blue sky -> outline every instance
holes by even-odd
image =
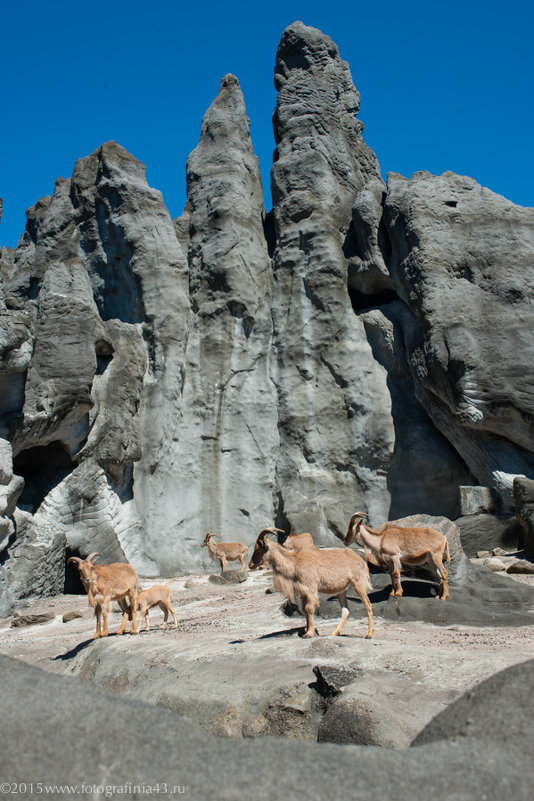
[[[25,210],[53,189],[57,176],[70,177],[77,158],[87,155],[104,142],[114,139],[147,165],[148,183],[161,190],[172,217],[181,214],[185,201],[185,165],[188,154],[197,144],[203,114],[217,93],[220,80],[229,71],[238,76],[244,92],[255,150],[260,160],[267,210],[270,206],[270,170],[274,145],[271,120],[276,98],[272,79],[276,49],[284,28],[298,18],[330,35],[351,67],[354,82],[361,94],[360,118],[365,124],[364,138],[377,154],[384,178],[390,170],[408,176],[422,168],[438,174],[448,169],[471,177],[520,205],[533,206],[534,82],[532,35],[534,12],[528,0],[423,2],[337,2],[333,0],[298,2],[196,2],[97,0],[85,4],[74,0],[4,0],[0,1],[1,50],[0,196],[4,201],[0,245],[15,246],[25,227]]]

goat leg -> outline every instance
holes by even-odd
[[[350,613],[347,603],[347,599],[346,592],[337,595],[337,598],[342,610],[342,615],[337,627],[334,631],[330,636],[338,636],[341,632],[347,620]]]

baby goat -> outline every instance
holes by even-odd
[[[129,564],[117,563],[102,565],[93,565],[93,560],[101,554],[94,552],[84,560],[77,557],[70,557],[67,563],[73,563],[77,565],[82,582],[88,594],[89,602],[95,611],[96,627],[95,640],[101,636],[108,636],[107,618],[111,607],[111,601],[117,600],[123,612],[122,622],[117,634],[122,635],[126,629],[128,618],[132,620],[131,633],[137,633],[137,588],[138,578],[136,573]],[[129,600],[129,607],[126,601],[127,596]]]
[[[446,600],[448,596],[448,574],[443,565],[443,560],[450,561],[450,556],[447,538],[439,532],[429,527],[403,527],[388,523],[377,531],[363,524],[363,518],[368,516],[364,513],[359,512],[352,515],[345,541],[346,547],[355,541],[363,546],[366,559],[376,565],[385,565],[389,571],[392,584],[391,596],[403,596],[400,574],[402,565],[421,565],[427,563],[437,572],[440,582],[437,599]]]
[[[319,594],[336,595],[342,609],[341,619],[331,636],[336,636],[340,634],[349,615],[349,609],[347,605],[347,590],[351,584],[367,610],[368,628],[365,638],[371,638],[373,631],[373,616],[372,607],[367,594],[371,589],[368,568],[364,560],[350,549],[332,548],[320,550],[314,547],[303,547],[296,550],[290,550],[268,539],[267,535],[281,530],[274,528],[269,528],[261,531],[257,539],[249,566],[252,571],[264,564],[272,568],[275,588],[296,603],[299,594],[306,619],[306,631],[303,637],[313,637],[316,633],[313,616],[319,604]]]
[[[138,592],[137,599],[140,616],[139,621],[139,625],[141,628],[143,617],[145,618],[146,631],[150,631],[148,613],[151,608],[158,606],[164,612],[164,620],[160,627],[165,630],[170,611],[174,620],[174,629],[178,627],[177,617],[171,604],[172,598],[172,589],[164,585],[155,585],[150,588]]]
[[[235,561],[239,559],[241,562],[241,572],[245,571],[244,555],[248,553],[248,547],[242,543],[238,542],[225,543],[227,542],[217,543],[212,540],[216,535],[211,533],[207,533],[201,547],[207,547],[211,558],[220,562],[221,567],[221,571],[225,571],[228,561]]]

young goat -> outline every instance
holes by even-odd
[[[321,549],[304,547],[291,551],[267,538],[268,534],[281,531],[275,528],[269,528],[261,531],[257,539],[249,566],[252,571],[263,565],[272,567],[275,588],[296,603],[299,594],[306,619],[306,631],[303,637],[313,637],[316,633],[313,616],[319,604],[319,594],[336,595],[342,609],[341,619],[331,636],[336,636],[340,634],[349,615],[349,609],[347,605],[347,589],[352,586],[366,608],[368,619],[368,628],[365,638],[371,638],[373,631],[373,612],[367,593],[371,589],[368,568],[364,560],[351,550],[338,548]]]
[[[400,574],[402,565],[421,565],[427,563],[437,572],[440,582],[437,599],[446,600],[448,596],[448,574],[443,565],[443,560],[450,561],[450,556],[447,538],[439,532],[429,527],[402,527],[387,523],[380,530],[375,530],[363,524],[363,518],[368,516],[364,513],[359,512],[352,515],[345,541],[346,547],[355,541],[363,546],[366,558],[370,562],[378,566],[385,565],[389,572],[392,584],[391,596],[403,596]]]
[[[150,631],[148,614],[150,609],[158,605],[164,614],[164,620],[160,627],[165,630],[170,611],[174,620],[174,629],[178,627],[177,617],[171,604],[172,598],[172,589],[164,585],[155,585],[150,588],[138,592],[137,597],[138,608],[140,613],[139,626],[141,628],[143,617],[145,618],[146,631]]]
[[[235,561],[239,559],[241,562],[241,572],[245,571],[245,564],[244,557],[248,552],[248,547],[242,543],[238,542],[226,543],[227,542],[217,543],[212,540],[216,535],[211,533],[207,533],[201,547],[207,547],[211,558],[219,561],[221,568],[221,572],[225,570],[228,561]]]
[[[111,607],[111,601],[117,600],[123,612],[123,617],[121,625],[117,633],[121,636],[126,629],[128,618],[132,620],[131,633],[137,633],[137,588],[138,576],[129,564],[119,563],[103,565],[94,565],[93,560],[101,554],[96,552],[91,554],[84,560],[77,557],[70,557],[68,561],[76,564],[78,568],[82,582],[88,594],[89,603],[95,609],[96,627],[95,640],[101,636],[108,636],[107,617]],[[127,596],[129,600],[129,607],[126,601]]]

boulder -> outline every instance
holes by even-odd
[[[11,621],[11,627],[18,628],[46,623],[54,619],[55,615],[52,613],[36,613],[34,614],[16,614]]]
[[[120,698],[77,678],[54,675],[0,655],[4,699],[0,727],[3,746],[0,752],[0,772],[15,784],[37,782],[50,785],[94,785],[124,790],[127,796],[134,786],[166,786],[193,799],[218,798],[224,792],[229,801],[250,797],[262,801],[281,795],[291,801],[305,797],[339,800],[356,795],[362,801],[390,795],[393,787],[398,801],[419,801],[428,796],[428,787],[421,787],[421,776],[432,776],[432,797],[438,801],[485,796],[490,801],[502,798],[502,792],[519,801],[529,800],[534,776],[530,754],[532,720],[528,713],[533,671],[532,662],[498,675],[482,696],[474,690],[469,728],[462,700],[457,710],[463,714],[441,720],[452,725],[430,725],[426,735],[428,742],[415,748],[394,751],[350,745],[280,741],[275,738],[234,741],[209,735],[173,712],[134,700]],[[172,760],[167,756],[172,743],[180,743]],[[103,708],[106,712],[106,726],[101,725]]]
[[[492,551],[498,547],[505,547],[509,549],[516,549],[523,545],[523,532],[521,526],[516,517],[506,517],[502,518],[491,514],[472,514],[474,515],[462,516],[454,521],[460,530],[461,541],[464,552],[468,558],[477,556],[479,551]]]
[[[462,747],[467,746],[470,741],[476,740],[511,746],[528,758],[534,739],[534,718],[526,712],[530,707],[534,684],[534,660],[529,660],[513,666],[492,676],[479,684],[451,704],[431,721],[417,736],[411,745],[419,747],[444,740],[448,740]]]
[[[342,688],[328,707],[319,724],[317,741],[326,742],[374,746],[391,749],[405,748],[410,745],[415,736],[438,712],[442,711],[450,700],[450,693],[437,688],[433,691],[414,682],[411,678],[389,674],[374,674],[366,673]]]

